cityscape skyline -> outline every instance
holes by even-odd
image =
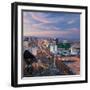
[[[23,36],[28,36],[43,37],[47,37],[56,38],[75,40],[80,40],[80,14],[78,13],[74,13],[58,12],[31,12],[23,11]]]

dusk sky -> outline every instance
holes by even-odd
[[[75,39],[79,40],[80,38],[80,14],[73,13],[57,12],[35,12],[23,11],[23,35],[25,36],[29,36],[44,37],[48,37],[57,38],[72,39],[72,40]]]

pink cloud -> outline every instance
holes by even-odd
[[[41,16],[34,13],[31,13],[32,18],[35,20],[39,21],[43,23],[51,23],[49,20]]]
[[[70,32],[60,31],[53,31],[55,30],[51,31],[43,31],[45,30],[38,32],[39,31],[26,32],[23,34],[26,36],[42,36],[47,37],[60,36],[65,36],[63,35],[67,36],[69,33]]]
[[[76,28],[72,28],[68,31],[75,34],[79,34],[80,32],[80,30]]]

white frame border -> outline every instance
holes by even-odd
[[[81,81],[85,80],[85,10],[83,9],[64,8],[47,7],[41,6],[43,7],[39,6],[41,7],[37,6],[39,7],[35,6],[27,6],[22,5],[18,6],[18,82],[16,83],[21,84],[27,84],[42,83],[54,82],[58,82],[73,81],[78,81],[83,80]],[[61,76],[56,76],[40,77],[30,77],[26,78],[26,77],[22,79],[21,78],[21,26],[22,28],[21,23],[21,11],[22,9],[31,10],[36,10],[45,11],[43,10],[48,11],[48,10],[51,11],[60,11],[64,12],[62,11],[68,12],[72,12],[83,13],[81,14],[80,25],[80,48],[81,50],[80,53],[81,51],[80,56],[81,56],[80,59],[80,75],[75,75],[71,76],[73,75]]]

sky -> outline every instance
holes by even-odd
[[[80,15],[79,13],[75,13],[61,12],[35,12],[27,11],[23,11],[23,35],[26,36],[44,37],[58,38],[65,39],[70,39],[74,40],[75,39],[79,40],[80,38]]]

